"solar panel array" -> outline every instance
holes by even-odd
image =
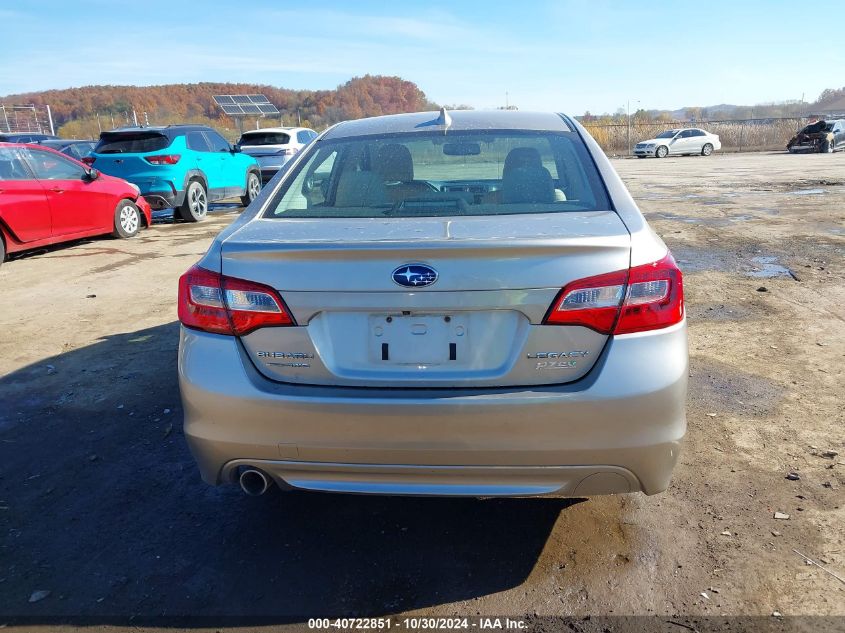
[[[218,106],[223,110],[225,114],[232,116],[252,116],[279,115],[279,110],[263,95],[255,94],[253,95],[218,95],[213,97]]]

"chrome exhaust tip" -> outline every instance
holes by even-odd
[[[270,480],[262,471],[255,469],[249,468],[243,470],[239,477],[240,486],[244,493],[250,496],[259,496],[265,493],[269,488],[271,484]]]

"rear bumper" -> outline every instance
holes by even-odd
[[[153,210],[159,210],[169,208],[173,208],[181,206],[184,201],[185,193],[184,189],[177,189],[172,182],[158,179],[140,181],[134,182],[141,189],[141,195],[145,198]]]
[[[686,428],[685,413],[687,370],[686,324],[657,332],[614,337],[587,378],[567,385],[527,388],[458,390],[360,389],[279,384],[260,376],[235,338],[182,329],[179,356],[179,378],[185,412],[185,433],[204,480],[211,484],[231,481],[241,465],[262,468],[282,486],[312,490],[388,494],[493,496],[550,494],[574,496],[642,491],[652,495],[667,488]]]
[[[294,156],[284,156],[274,155],[272,156],[257,156],[255,157],[258,162],[261,174],[262,184],[265,184],[270,181],[275,174]]]

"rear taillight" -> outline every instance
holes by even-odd
[[[178,315],[181,323],[187,327],[215,333],[241,336],[262,327],[291,326],[294,322],[283,301],[276,291],[271,287],[249,281],[227,277],[194,265],[179,279]]]
[[[81,158],[81,162],[89,166],[93,165],[95,161],[95,157],[89,156]]]
[[[558,295],[544,322],[551,325],[578,325],[590,328],[604,334],[624,334],[663,328],[680,322],[684,317],[683,288],[682,275],[670,253],[662,259],[652,263],[634,267],[627,271],[619,271],[578,280],[567,285]]]
[[[153,165],[173,165],[177,163],[180,159],[182,155],[174,154],[168,155],[155,155],[143,157],[147,162]]]

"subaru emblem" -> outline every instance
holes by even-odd
[[[392,274],[392,278],[395,283],[404,287],[424,287],[435,283],[438,278],[438,273],[432,268],[426,265],[414,263],[415,264],[405,264],[395,269]]]

